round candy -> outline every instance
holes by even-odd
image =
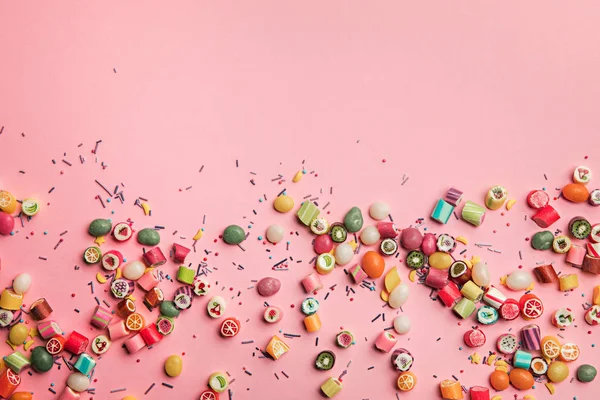
[[[320,254],[317,258],[316,264],[317,272],[321,274],[327,274],[333,271],[335,267],[335,257],[329,253],[323,253],[325,254]]]
[[[407,371],[405,371],[400,374],[397,380],[397,385],[400,391],[406,392],[410,391],[415,387],[417,380],[416,376],[413,372]]]
[[[356,207],[352,207],[346,214],[344,218],[344,225],[348,232],[358,232],[362,229],[363,223],[363,219],[362,214],[360,208]]]
[[[14,225],[14,218],[9,214],[2,211],[0,211],[0,234],[7,235],[8,235],[13,231]]]
[[[107,336],[103,335],[98,335],[92,340],[91,345],[92,350],[95,354],[100,355],[105,353],[110,348],[111,342],[109,338]]]
[[[495,370],[490,376],[489,380],[491,385],[495,390],[500,391],[507,389],[509,387],[510,383],[509,375],[505,372],[500,370]]]
[[[554,240],[554,234],[550,231],[542,231],[534,234],[531,239],[531,244],[534,249],[539,250],[547,250],[551,248]]]
[[[529,206],[535,209],[540,209],[544,207],[548,204],[549,200],[549,195],[545,191],[541,190],[533,190],[528,194],[527,199]]]
[[[27,326],[23,323],[18,323],[11,328],[9,332],[9,340],[12,344],[16,345],[20,345],[24,343],[28,336],[29,332]]]
[[[486,337],[482,330],[476,329],[471,329],[464,334],[463,339],[466,345],[473,348],[480,347],[484,345],[486,341]]]
[[[23,214],[27,216],[31,217],[35,215],[39,212],[39,209],[40,205],[38,200],[33,198],[27,198],[22,200],[21,209]]]
[[[423,236],[419,230],[415,228],[410,227],[405,229],[401,232],[400,239],[401,244],[405,249],[410,250],[414,250],[418,249],[421,245],[423,240]]]
[[[165,373],[171,377],[176,377],[180,375],[182,371],[183,365],[182,358],[178,355],[170,355],[166,360],[164,364]]]
[[[336,247],[335,252],[335,259],[337,264],[342,266],[348,264],[352,259],[354,255],[354,251],[351,245],[347,243],[342,243]]]
[[[371,206],[369,210],[369,213],[372,219],[379,221],[385,219],[390,213],[390,207],[387,203],[383,202],[376,202],[371,205]]]
[[[524,270],[516,270],[510,274],[506,280],[507,287],[515,291],[520,290],[526,290],[533,282],[533,276],[528,272]]]
[[[54,363],[53,357],[47,350],[44,346],[38,346],[33,349],[31,353],[30,360],[32,366],[34,370],[41,373],[49,371],[52,367]]]
[[[133,229],[132,229],[130,224],[125,222],[121,222],[116,224],[112,231],[112,234],[115,239],[115,240],[120,241],[120,242],[129,240],[132,237],[133,233]]]
[[[372,245],[376,243],[380,240],[380,234],[378,229],[374,226],[368,226],[361,232],[360,237],[360,239],[364,245]]]
[[[104,236],[109,234],[112,228],[112,222],[107,219],[94,219],[90,224],[88,230],[89,234],[95,237]]]
[[[326,350],[319,353],[315,361],[315,365],[317,369],[322,370],[328,370],[332,369],[335,364],[336,359],[335,355],[332,351]]]
[[[22,295],[24,294],[29,290],[32,280],[31,276],[27,273],[22,273],[17,276],[13,281],[13,291],[18,294]]]
[[[73,390],[77,392],[83,392],[88,389],[90,385],[90,381],[88,377],[81,373],[77,372],[70,375],[67,380],[67,386]]]
[[[327,235],[320,235],[315,238],[314,243],[314,249],[317,254],[329,253],[333,248],[334,244],[333,239],[332,241],[331,236]]]
[[[595,367],[591,365],[587,364],[582,364],[584,365],[579,366],[577,370],[577,379],[582,382],[587,383],[592,382],[595,378],[597,374],[597,371]]]
[[[213,318],[218,318],[222,316],[226,309],[226,302],[224,298],[220,296],[215,296],[211,298],[207,304],[207,310],[209,315]]]
[[[532,388],[535,382],[532,374],[527,370],[520,368],[515,368],[510,371],[509,377],[511,384],[516,388],[520,390],[528,390]]]
[[[429,256],[428,261],[429,265],[433,268],[442,270],[449,269],[454,261],[450,254],[443,252],[435,252]]]
[[[30,392],[15,392],[11,395],[10,400],[32,400],[33,398],[33,394]]]
[[[375,279],[381,277],[384,271],[385,267],[385,263],[384,258],[377,252],[373,251],[369,251],[364,254],[361,262],[361,266],[364,272],[371,278]]]
[[[130,280],[135,281],[141,278],[144,273],[146,268],[144,264],[140,261],[132,261],[123,267],[122,273],[125,278]]]
[[[564,186],[562,190],[563,197],[571,202],[578,203],[587,201],[589,196],[589,192],[586,186],[582,184],[578,183],[571,183]]]
[[[179,316],[180,312],[180,311],[175,305],[173,301],[163,301],[160,305],[160,314],[167,317],[171,318],[175,318]]]
[[[409,294],[409,286],[403,283],[401,283],[390,293],[388,302],[390,307],[396,309],[401,307],[407,301]]]
[[[286,213],[290,211],[291,211],[294,206],[294,200],[290,197],[286,195],[280,195],[274,200],[273,205],[275,209],[276,210],[281,213]]]
[[[406,349],[402,348],[397,348],[392,354],[391,359],[392,365],[394,368],[403,372],[410,370],[413,364],[414,359],[410,352]]]
[[[214,372],[216,373],[211,374],[209,378],[208,384],[210,388],[219,393],[223,392],[227,389],[228,385],[228,381],[227,377],[228,376],[223,373],[219,372]]]
[[[245,240],[245,233],[243,229],[239,226],[235,225],[231,225],[226,227],[222,235],[224,241],[229,244],[236,245],[240,243]]]
[[[281,320],[283,316],[283,312],[279,307],[271,306],[270,306],[265,309],[265,311],[263,315],[265,321],[269,323],[275,323]]]
[[[573,177],[573,182],[584,184],[585,184],[589,183],[592,177],[592,174],[591,169],[585,166],[579,166],[574,170]]]
[[[569,373],[569,369],[566,363],[559,361],[555,361],[550,364],[548,368],[547,375],[548,379],[552,382],[557,383],[564,381],[568,377]]]
[[[411,323],[410,319],[406,316],[405,315],[401,315],[395,318],[393,323],[394,329],[398,334],[405,334],[409,332],[411,327]]]
[[[499,337],[498,338],[496,343],[498,351],[501,353],[509,355],[515,353],[518,345],[518,341],[515,335],[511,334],[504,334]]]
[[[277,243],[283,239],[284,235],[284,228],[280,225],[276,224],[272,224],[267,228],[266,235],[267,240],[272,243]]]
[[[138,243],[148,246],[157,246],[160,242],[160,236],[159,232],[155,229],[150,228],[146,228],[139,231],[137,237]]]
[[[275,294],[280,290],[281,286],[281,282],[277,278],[269,277],[265,277],[258,282],[257,287],[258,293],[262,296],[267,297],[271,296]]]
[[[430,233],[426,233],[423,237],[423,242],[422,240],[421,248],[423,253],[428,256],[432,254],[437,251],[437,240],[434,234]]]
[[[314,314],[318,311],[319,305],[319,303],[317,299],[311,297],[304,300],[303,301],[301,305],[301,309],[304,314],[309,316]]]
[[[473,266],[472,271],[472,280],[479,286],[485,286],[487,287],[490,283],[490,275],[487,263],[482,262],[478,262]]]

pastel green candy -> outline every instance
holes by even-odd
[[[320,211],[315,204],[309,201],[304,201],[300,208],[297,212],[297,217],[304,225],[308,226],[313,220],[319,216]]]
[[[53,357],[47,350],[44,346],[37,346],[32,350],[31,355],[31,363],[34,370],[41,373],[48,371],[54,366]]]
[[[459,316],[463,319],[470,317],[476,309],[476,306],[474,302],[464,297],[454,306],[453,311]]]
[[[577,370],[577,379],[582,382],[587,383],[592,382],[595,378],[597,374],[597,371],[595,367],[591,365],[587,364],[582,364]]]
[[[180,313],[179,309],[175,306],[174,302],[170,301],[163,301],[160,305],[160,314],[166,317],[173,318],[174,318],[178,317]]]
[[[483,223],[485,216],[485,208],[471,201],[467,201],[464,206],[461,215],[464,220],[469,223],[475,226],[479,226]]]
[[[226,243],[230,244],[235,245],[239,244],[245,240],[245,233],[243,229],[239,226],[235,225],[231,225],[226,227],[223,233],[223,239]]]
[[[24,369],[30,366],[31,364],[30,360],[24,355],[20,351],[15,351],[9,355],[4,357],[3,358],[5,365],[17,374],[18,374]]]
[[[551,248],[553,243],[554,237],[553,233],[550,231],[542,231],[535,233],[531,239],[531,244],[534,249],[539,250],[547,250]]]
[[[346,214],[344,218],[344,225],[348,232],[359,232],[363,225],[363,217],[360,208],[356,207],[352,207]]]
[[[96,237],[105,235],[109,234],[112,228],[112,224],[110,220],[106,219],[94,219],[90,224],[88,230],[89,234]]]
[[[160,235],[158,231],[154,229],[150,228],[146,228],[139,231],[137,237],[138,242],[143,245],[152,246],[158,245],[160,242]]]
[[[446,224],[451,216],[454,210],[454,206],[453,206],[442,199],[439,199],[431,215],[431,218],[443,224]]]
[[[177,274],[177,280],[180,282],[191,285],[193,283],[195,276],[196,271],[193,269],[183,265],[179,267]]]

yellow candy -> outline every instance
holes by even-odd
[[[18,323],[11,328],[9,332],[9,340],[12,344],[16,345],[20,345],[24,343],[28,336],[29,332],[27,326],[23,323]]]
[[[496,366],[508,366],[508,363],[505,361],[501,359],[499,360],[498,360],[493,364]]]
[[[356,250],[358,246],[358,243],[355,241],[353,240],[347,243],[352,247],[353,251],[357,251]]]
[[[383,301],[387,303],[389,299],[389,291],[388,293],[385,289],[381,291],[380,296]]]
[[[8,214],[12,214],[16,211],[17,203],[16,198],[10,192],[4,191],[0,191],[0,210]]]
[[[134,396],[129,395],[125,397],[121,400],[136,400],[138,399]]]
[[[141,205],[141,206],[143,209],[145,215],[150,215],[151,208],[150,207],[146,202],[142,202]]]
[[[29,349],[35,342],[32,340],[30,340],[26,342],[24,346],[24,350],[29,350]]]
[[[600,285],[596,286],[595,286],[593,290],[592,303],[595,305],[600,305]]]
[[[473,353],[471,356],[471,363],[474,364],[479,364],[481,360],[481,356],[477,353]]]
[[[276,210],[281,213],[286,213],[290,211],[291,211],[294,206],[294,200],[290,197],[286,195],[279,195],[274,201],[273,205]]]
[[[107,282],[107,280],[104,275],[100,272],[99,271],[96,275],[96,278],[99,283],[103,284]]]
[[[100,246],[104,243],[105,243],[106,240],[105,240],[104,236],[99,236],[94,240],[94,244],[95,243],[99,246]]]
[[[465,237],[461,236],[457,236],[455,240],[458,242],[459,242],[465,245],[468,245],[468,241]]]
[[[183,367],[182,362],[182,358],[178,355],[170,355],[166,360],[164,366],[165,371],[168,376],[172,377],[176,377],[180,375]]]
[[[299,170],[294,176],[292,180],[292,182],[296,183],[300,181],[302,179],[303,175],[302,170]]]
[[[498,371],[504,371],[502,372],[508,373],[508,368],[505,366],[499,366],[494,369]]]
[[[532,282],[530,286],[525,290],[528,291],[532,291],[534,289],[535,283],[536,282]]]
[[[495,354],[491,354],[488,358],[486,362],[487,364],[491,366],[493,362],[494,362],[497,357],[497,355]]]
[[[384,283],[386,291],[390,293],[401,283],[401,280],[397,267],[393,267],[386,275],[384,279]]]
[[[415,282],[416,277],[417,273],[417,271],[415,270],[411,270],[409,274],[409,279],[411,282]]]
[[[195,235],[192,239],[195,241],[196,241],[202,238],[203,234],[203,233],[202,229],[198,229],[197,233]]]
[[[116,278],[114,279],[120,279],[122,277],[122,273],[121,268],[118,268],[116,271]]]
[[[29,337],[33,338],[39,336],[39,332],[37,328],[30,328],[29,331]]]
[[[530,394],[526,395],[523,398],[523,400],[535,400],[535,397],[532,395],[528,395]]]
[[[495,396],[490,399],[492,400],[502,400],[502,397],[498,395],[495,395]]]
[[[546,382],[545,385],[549,392],[553,395],[555,392],[555,388],[553,384],[549,382]]]
[[[563,291],[569,291],[578,288],[579,285],[578,280],[578,275],[574,274],[564,274],[566,275],[562,275],[559,279],[560,290]]]
[[[452,265],[453,261],[452,257],[447,253],[441,252],[435,252],[429,256],[429,263],[430,267],[441,270],[447,269]]]
[[[509,199],[507,203],[506,204],[506,208],[507,210],[511,210],[511,209],[514,205],[516,202],[516,200],[512,199],[510,201]]]
[[[499,278],[500,282],[501,285],[505,285],[506,283],[506,282],[508,275],[504,275]]]

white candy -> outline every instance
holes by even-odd
[[[24,294],[30,289],[31,284],[32,280],[31,276],[27,273],[22,273],[15,278],[13,282],[13,289],[15,293],[23,295]]]
[[[125,266],[122,271],[123,277],[133,281],[137,280],[142,277],[144,273],[146,268],[144,264],[140,261],[132,261]]]
[[[337,246],[335,250],[335,259],[337,264],[342,266],[348,264],[352,259],[354,255],[353,247],[348,243],[344,243]]]
[[[394,309],[400,308],[407,300],[409,295],[409,286],[403,283],[401,283],[390,293],[388,302],[390,307]]]
[[[525,290],[532,284],[533,280],[533,276],[529,272],[522,270],[518,270],[511,273],[506,280],[506,284],[510,289],[515,290]]]
[[[375,220],[382,220],[386,218],[390,213],[390,207],[387,203],[381,202],[376,202],[371,205],[371,206],[369,210],[369,213],[371,217]]]
[[[411,327],[411,322],[409,318],[406,316],[402,315],[395,318],[393,323],[395,331],[399,334],[405,334],[409,332]]]
[[[283,239],[284,233],[284,228],[281,226],[277,224],[273,224],[268,227],[268,228],[266,232],[266,237],[269,242],[273,243],[277,243]]]
[[[478,262],[473,266],[472,273],[472,280],[479,286],[485,286],[487,287],[490,283],[490,275],[488,267],[486,263],[482,262]]]
[[[360,237],[360,239],[364,245],[372,245],[376,243],[380,240],[380,234],[378,230],[375,226],[368,226],[361,232]]]
[[[87,376],[81,373],[77,372],[70,375],[67,380],[67,385],[73,390],[77,392],[83,392],[88,389],[90,385],[90,381]]]

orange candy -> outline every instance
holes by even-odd
[[[500,370],[496,370],[491,374],[489,379],[491,385],[495,390],[500,391],[507,389],[510,385],[510,381],[509,376],[506,372]]]
[[[415,386],[417,381],[416,375],[410,371],[406,371],[401,373],[398,378],[397,383],[399,390],[407,392],[412,390]]]
[[[31,400],[33,399],[33,395],[29,392],[16,392],[11,395],[10,400]]]
[[[365,253],[362,259],[361,266],[365,273],[371,278],[377,278],[381,277],[384,271],[385,267],[385,262],[382,256],[377,252],[373,251],[369,251]]]
[[[131,331],[138,331],[145,327],[145,321],[142,315],[138,313],[132,313],[127,317],[126,322],[126,327]]]
[[[565,186],[562,191],[563,197],[572,202],[578,203],[587,201],[589,196],[589,192],[586,186],[582,184],[576,183],[572,183]]]
[[[322,324],[319,316],[316,312],[315,314],[305,317],[304,322],[307,331],[310,332],[315,332],[321,329]]]
[[[528,390],[532,388],[535,382],[532,374],[527,370],[519,368],[515,368],[509,373],[510,383],[516,388],[520,390]]]

